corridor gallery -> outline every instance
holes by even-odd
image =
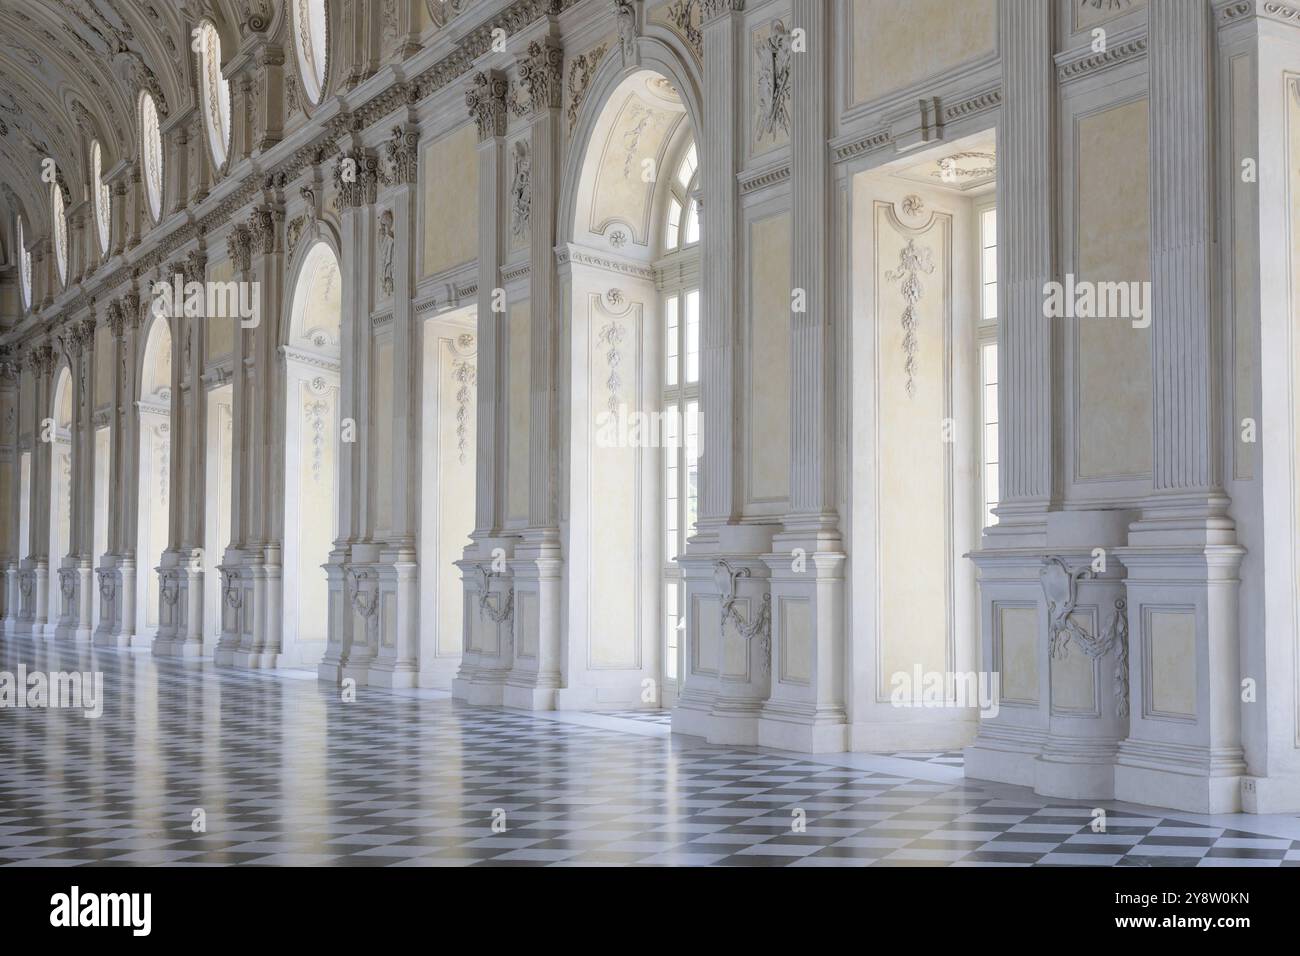
[[[5,0],[0,23],[0,864],[1040,865],[1300,865],[1300,2],[1269,0]]]

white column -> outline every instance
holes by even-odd
[[[1121,743],[1115,777],[1115,798],[1205,813],[1232,812],[1241,807],[1241,779],[1246,770],[1240,739],[1240,657],[1237,624],[1237,574],[1242,555],[1222,488],[1219,401],[1220,375],[1216,301],[1211,271],[1215,266],[1213,28],[1209,4],[1156,0],[1148,12],[1151,135],[1152,251],[1153,489],[1119,556],[1129,570],[1128,603],[1131,635],[1130,684],[1133,703],[1128,739]],[[1187,666],[1180,675],[1152,669],[1152,655],[1176,647]],[[1170,697],[1186,698],[1191,710],[1172,721],[1165,712]]]

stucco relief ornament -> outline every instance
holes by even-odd
[[[110,605],[115,597],[116,590],[113,570],[101,568],[96,571],[99,579],[99,592],[102,600]]]
[[[702,32],[697,24],[696,15],[696,0],[675,0],[667,6],[667,14],[669,21],[679,32],[699,57],[702,53]]]
[[[470,402],[473,395],[473,390],[477,383],[477,369],[475,363],[465,360],[457,360],[453,365],[453,378],[457,385],[456,399],[457,403],[456,422],[456,430],[459,462],[464,465],[467,460],[468,430],[471,407]]]
[[[480,140],[505,134],[506,100],[509,89],[509,82],[501,75],[495,71],[491,73],[481,72],[477,73],[466,90],[465,97],[467,109],[475,121]]]
[[[756,43],[758,95],[758,112],[755,138],[760,141],[767,137],[778,139],[781,133],[789,134],[791,122],[790,108],[792,43],[790,34],[782,21],[776,18],[772,23],[769,35]]]
[[[770,673],[771,655],[771,592],[763,592],[758,612],[748,620],[742,617],[736,605],[738,600],[736,592],[739,580],[752,576],[748,567],[733,569],[729,562],[723,559],[714,563],[714,582],[721,597],[720,639],[725,640],[727,622],[732,621],[738,633],[747,642],[757,638],[759,642],[761,668],[765,674]]]
[[[69,568],[59,568],[59,572],[60,587],[61,593],[65,601],[71,601],[75,593],[76,587],[76,573],[75,569]]]
[[[477,568],[481,579],[479,602],[480,619],[486,618],[498,624],[513,620],[514,589],[512,585],[504,594],[504,602],[499,600],[502,596],[502,592],[490,590],[491,578],[502,576],[490,570],[488,566],[480,564]],[[498,602],[492,603],[493,597],[498,598]]]
[[[924,294],[919,275],[934,273],[933,255],[929,249],[917,247],[914,239],[910,239],[900,254],[900,268],[886,272],[885,279],[891,282],[901,281],[901,292],[906,304],[901,320],[904,333],[902,346],[905,356],[904,368],[907,376],[906,389],[909,398],[915,394],[915,375],[917,368],[916,356],[918,349],[916,307]]]
[[[902,199],[901,208],[904,214],[910,217],[918,217],[925,211],[925,204],[921,197],[915,194],[909,194]]]
[[[586,53],[580,54],[570,62],[568,81],[568,92],[569,98],[567,110],[568,127],[571,132],[576,123],[580,107],[592,78],[607,49],[607,45],[603,44]]]
[[[377,241],[379,248],[381,272],[381,286],[385,295],[392,296],[394,287],[393,270],[393,262],[395,241],[392,210],[384,209],[379,218],[379,232]]]
[[[598,335],[597,343],[606,347],[606,358],[610,371],[606,384],[609,390],[607,405],[611,414],[617,414],[619,403],[619,393],[622,383],[619,368],[622,356],[620,350],[626,336],[626,330],[622,324],[612,321],[602,328]],[[620,300],[623,294],[619,293]]]
[[[511,235],[517,242],[527,238],[530,215],[531,193],[531,155],[527,144],[522,140],[517,140],[514,146],[513,157],[513,170],[511,188]]]
[[[637,61],[637,11],[633,0],[612,0],[612,4],[617,23],[620,40],[620,44],[625,66],[634,65]]]
[[[239,584],[240,578],[238,569],[230,568],[219,568],[222,579],[222,589],[223,597],[227,606],[234,610],[238,610],[242,607],[243,597]]]
[[[416,183],[418,167],[418,156],[417,147],[419,136],[418,128],[398,125],[393,128],[390,140],[385,145],[385,165],[381,171],[384,186]]]
[[[1114,688],[1117,718],[1127,717],[1129,712],[1128,687],[1128,634],[1126,602],[1122,597],[1115,600],[1112,618],[1105,632],[1094,637],[1074,618],[1077,602],[1078,582],[1094,577],[1092,568],[1084,567],[1072,572],[1063,559],[1054,556],[1046,558],[1040,572],[1040,580],[1048,607],[1049,652],[1051,659],[1065,659],[1072,640],[1090,660],[1099,660],[1116,649]]]

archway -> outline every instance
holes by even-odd
[[[573,196],[567,276],[570,369],[567,381],[569,414],[567,555],[571,571],[566,596],[569,639],[564,705],[590,708],[672,706],[678,687],[681,584],[676,562],[694,523],[699,413],[699,234],[697,156],[689,108],[673,82],[658,72],[640,69],[625,76],[610,89],[589,129]]]
[[[49,590],[48,625],[52,633],[58,627],[65,628],[75,619],[76,611],[74,604],[75,591],[68,590],[74,580],[63,566],[71,547],[72,435],[72,381],[69,369],[65,365],[58,373],[53,394],[52,417],[45,425],[50,431],[40,437],[51,444],[49,548],[49,568],[58,570]]]
[[[328,581],[324,570],[337,529],[337,461],[341,317],[341,277],[336,256],[328,243],[320,239],[308,248],[301,262],[291,301],[283,351],[285,359],[285,438],[283,664],[315,667],[323,657],[328,635]]]
[[[166,318],[154,317],[148,331],[141,368],[139,396],[137,402],[139,446],[139,494],[136,557],[136,635],[139,642],[152,643],[159,624],[159,579],[154,571],[168,545],[172,379],[172,336]]]

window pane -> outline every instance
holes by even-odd
[[[982,250],[982,257],[983,283],[990,284],[996,283],[997,277],[997,251],[996,247],[988,247]]]
[[[664,382],[666,386],[674,386],[678,384],[678,363],[679,357],[678,346],[679,336],[678,313],[678,299],[675,295],[666,300],[666,326]]]
[[[699,314],[700,294],[699,290],[692,290],[686,294],[686,380],[689,384],[699,381]]]
[[[991,283],[983,286],[983,293],[982,310],[981,315],[983,320],[993,320],[997,318],[997,288],[996,283]]]
[[[684,189],[688,187],[697,165],[697,153],[696,146],[693,142],[685,155],[677,173],[677,178],[678,182]]]
[[[671,198],[670,202],[668,219],[665,236],[665,248],[674,250],[678,245],[679,226],[681,214],[681,203],[675,198]]]
[[[686,492],[687,496],[686,531],[688,536],[694,534],[698,513],[698,476],[699,416],[699,402],[691,402],[687,404],[686,417]]]
[[[697,212],[697,205],[693,200],[689,205],[687,214],[684,243],[689,244],[695,243],[699,241],[699,226]]]
[[[981,214],[981,246],[986,247],[995,246],[997,241],[997,213],[996,208],[990,208]]]

